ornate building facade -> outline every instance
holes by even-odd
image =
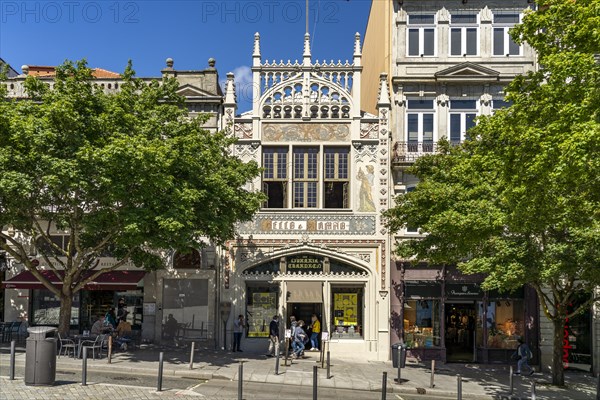
[[[226,123],[239,140],[232,151],[246,162],[255,162],[263,167],[262,176],[253,183],[253,188],[265,192],[266,200],[253,221],[238,226],[239,237],[229,243],[223,255],[225,285],[220,299],[225,310],[231,310],[229,321],[239,314],[247,315],[249,326],[244,348],[266,349],[269,324],[274,314],[281,317],[281,330],[289,328],[291,316],[309,322],[312,314],[316,314],[329,336],[331,351],[363,353],[370,359],[387,359],[389,351],[389,237],[381,222],[380,212],[388,208],[390,179],[389,98],[386,78],[381,79],[376,115],[361,111],[361,87],[362,59],[360,35],[355,36],[353,62],[316,61],[312,59],[308,33],[304,39],[304,50],[301,62],[271,62],[262,59],[258,32],[254,38],[253,63],[253,105],[251,111],[237,116],[233,74],[228,75],[224,107]]]

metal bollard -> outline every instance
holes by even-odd
[[[435,364],[435,360],[432,360],[431,369],[430,384],[430,388],[433,388],[435,386],[434,383]]]
[[[279,351],[276,351],[276,355],[275,360],[276,358],[275,371],[275,375],[279,375],[279,370],[280,356]]]
[[[401,384],[401,370],[402,362],[403,348],[400,346],[397,350],[398,363],[397,374],[397,383],[400,384]]]
[[[536,393],[535,382],[533,379],[531,382],[531,400],[536,400]]]
[[[195,350],[195,342],[192,342],[191,345],[191,352],[190,357],[189,368],[190,370],[193,369],[194,354]]]
[[[326,357],[327,361],[327,379],[331,379],[330,368],[330,352],[328,349]]]
[[[512,395],[514,391],[514,383],[513,378],[514,380],[513,373],[513,366],[510,366],[509,373],[509,394]]]
[[[108,340],[108,349],[107,360],[108,364],[111,364],[112,352],[112,335],[109,335]]]
[[[162,386],[163,366],[163,352],[160,352],[159,355],[159,367],[158,374],[157,391],[162,391]]]
[[[318,366],[313,366],[313,400],[317,400],[317,388],[318,370]]]
[[[10,354],[10,368],[9,379],[14,381],[15,377],[15,369],[16,345],[16,341],[12,339],[11,343]]]
[[[87,386],[87,363],[88,347],[84,345],[83,349],[83,353],[82,370],[82,386]]]
[[[383,372],[382,385],[382,395],[381,399],[384,400],[386,400],[387,394],[387,372]]]
[[[240,362],[238,370],[239,370],[238,375],[238,400],[242,400],[243,398],[243,362]]]
[[[596,400],[600,400],[600,373],[598,374],[597,385],[597,389]]]
[[[457,376],[457,400],[462,400],[462,378],[460,374],[458,375]]]

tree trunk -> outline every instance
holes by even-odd
[[[553,348],[552,373],[552,385],[564,386],[564,377],[563,360],[564,352],[568,350],[563,348],[564,338],[565,320],[563,315],[558,314],[554,320],[553,318],[554,333]]]
[[[58,328],[59,332],[62,336],[68,336],[70,328],[71,313],[72,309],[73,297],[72,293],[65,294],[62,290],[60,298],[61,301],[59,317],[59,324]]]

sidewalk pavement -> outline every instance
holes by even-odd
[[[407,360],[407,366],[401,370],[401,384],[396,384],[397,370],[392,367],[391,361],[367,361],[353,354],[331,354],[331,378],[327,379],[326,367],[321,370],[320,352],[307,352],[304,359],[288,361],[286,367],[284,359],[280,359],[279,374],[275,375],[276,359],[249,352],[237,353],[205,348],[196,348],[193,367],[189,370],[190,350],[176,349],[164,349],[163,376],[193,378],[201,380],[238,380],[239,362],[243,362],[244,382],[269,383],[291,385],[312,386],[313,366],[318,365],[318,386],[325,388],[350,389],[357,391],[382,391],[383,372],[387,373],[387,394],[416,394],[457,396],[458,375],[462,376],[462,395],[464,399],[509,399],[509,367],[504,365],[464,364],[436,364],[433,387],[431,387],[431,364]],[[588,373],[576,371],[565,371],[565,388],[552,387],[550,374],[537,372],[532,376],[514,376],[513,398],[530,399],[532,386],[535,381],[536,399],[555,399],[588,400],[596,397],[597,380]],[[105,355],[102,359],[88,359],[88,375],[94,371],[119,372],[125,374],[158,376],[159,349],[149,345],[133,351],[113,354],[110,365]],[[63,356],[57,358],[57,371],[81,371],[82,360]],[[4,370],[10,362],[6,345],[1,348],[0,363]],[[22,366],[26,363],[24,349],[20,348],[16,357],[16,366]]]

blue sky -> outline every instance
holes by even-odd
[[[249,78],[254,32],[260,32],[263,59],[289,60],[301,59],[305,24],[305,0],[252,0],[228,1],[199,0],[195,1],[125,0],[94,0],[19,1],[0,0],[0,56],[20,73],[20,65],[58,65],[66,59],[76,60],[86,58],[90,66],[122,73],[128,59],[132,59],[138,76],[158,76],[168,56],[174,59],[176,69],[205,69],[209,57],[215,57],[221,80],[230,71],[236,72],[236,78],[242,86]],[[312,35],[313,59],[352,60],[354,32],[364,36],[371,0],[309,0],[309,31]],[[241,104],[238,112],[249,109],[249,99],[238,98]]]

